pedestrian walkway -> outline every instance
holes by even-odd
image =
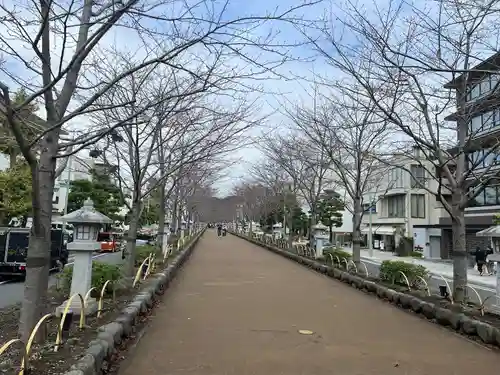
[[[344,284],[326,277],[234,236],[218,238],[214,231],[208,231],[200,241],[191,258],[167,291],[163,301],[154,311],[154,315],[144,336],[121,370],[121,375],[327,375],[412,374],[469,375],[478,371],[487,375],[497,371],[498,354],[451,332],[367,295]],[[313,331],[312,335],[300,334],[300,330]]]

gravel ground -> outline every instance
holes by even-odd
[[[213,231],[208,231],[198,244],[197,249],[167,292],[163,302],[155,309],[145,334],[122,367],[119,374],[178,375],[244,375],[248,374],[273,375],[382,374],[386,375],[447,374],[494,373],[498,366],[498,353],[374,298],[235,237],[217,238]]]

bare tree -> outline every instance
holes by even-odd
[[[261,144],[265,157],[281,167],[288,175],[291,181],[291,192],[305,200],[311,210],[310,235],[312,232],[311,228],[316,224],[315,221],[317,205],[326,188],[333,188],[334,181],[329,178],[329,172],[331,168],[331,162],[328,156],[327,150],[311,142],[299,134],[292,134],[288,136],[267,137]]]
[[[468,95],[477,82],[499,69],[494,60],[478,69],[473,68],[490,53],[497,53],[497,45],[499,0],[483,3],[446,2],[414,4],[407,9],[406,4],[391,2],[387,8],[372,7],[375,11],[373,15],[364,14],[350,2],[338,19],[345,19],[343,25],[350,36],[351,40],[344,39],[326,23],[321,32],[328,40],[327,44],[314,42],[316,48],[332,66],[339,69],[361,87],[369,100],[375,104],[386,120],[398,128],[405,137],[404,141],[413,143],[432,164],[432,168],[422,165],[427,171],[427,179],[436,176],[439,185],[436,190],[424,182],[421,186],[435,195],[449,214],[452,222],[454,273],[454,300],[464,303],[467,293],[467,253],[464,211],[469,204],[498,173],[487,161],[498,152],[498,141],[493,142],[482,156],[471,157],[471,151],[487,146],[476,136],[477,130],[470,126],[478,110]],[[450,119],[457,121],[457,125],[451,127],[446,123],[445,114],[456,111]],[[488,79],[488,89],[493,93],[498,92],[498,79],[491,84]]]
[[[291,229],[291,221],[287,214],[286,204],[288,201],[284,198],[289,189],[290,178],[287,172],[276,163],[274,161],[264,158],[264,160],[260,160],[251,167],[250,174],[255,182],[267,188],[270,192],[272,196],[269,200],[267,204],[268,213],[275,212],[275,222],[278,223],[278,213],[283,210],[283,230],[286,231],[287,225],[287,221]]]
[[[42,307],[46,305],[46,290],[48,283],[52,193],[56,172],[56,158],[65,156],[102,138],[110,129],[86,129],[77,140],[62,140],[62,126],[80,116],[107,109],[95,104],[96,100],[131,74],[161,64],[192,74],[190,64],[179,64],[179,57],[194,59],[195,55],[214,56],[228,64],[243,61],[254,66],[240,73],[247,78],[262,74],[267,75],[290,58],[287,48],[294,46],[277,39],[272,22],[300,23],[297,12],[311,3],[288,7],[284,11],[265,12],[261,15],[234,18],[228,14],[230,7],[226,5],[215,7],[203,1],[195,3],[139,0],[119,1],[87,2],[79,6],[72,2],[61,3],[44,1],[39,4],[34,2],[20,6],[15,2],[1,5],[2,15],[0,22],[3,30],[9,30],[0,36],[0,50],[4,63],[0,67],[5,78],[1,85],[1,110],[23,156],[31,167],[33,188],[33,224],[30,237],[24,299],[20,322],[20,334],[25,341],[40,316]],[[111,48],[106,48],[109,32],[115,30],[129,41],[136,41],[137,49],[144,57],[134,66],[123,71],[110,82],[99,75],[99,67],[114,62],[106,59]],[[22,116],[18,116],[21,110],[38,100],[45,110],[46,130],[33,140],[25,138],[21,130]],[[12,104],[10,87],[24,87],[30,95],[21,103]],[[130,44],[119,42],[123,50],[136,48]],[[269,31],[262,33],[252,32],[261,27]],[[95,93],[90,96],[86,94],[89,88]],[[113,103],[111,108],[123,105]],[[265,52],[266,57],[262,58],[261,52]]]
[[[119,128],[115,128],[115,133],[125,142],[106,142],[102,148],[102,156],[107,164],[116,165],[117,176],[121,186],[131,193],[129,227],[127,245],[127,274],[132,276],[134,272],[136,235],[139,220],[143,207],[143,199],[167,179],[178,171],[183,178],[190,166],[214,156],[230,152],[240,134],[250,128],[254,123],[246,118],[254,113],[243,103],[227,112],[223,107],[217,106],[211,108],[206,105],[201,105],[206,98],[196,97],[197,89],[188,83],[181,100],[161,100],[158,105],[150,106],[149,92],[153,92],[171,97],[168,83],[155,76],[152,80],[130,75],[130,86],[121,88],[116,87],[110,100],[118,96],[134,96],[134,102],[129,107],[125,106],[119,109],[100,112],[99,121],[111,124],[121,118],[128,117],[130,112],[137,113],[136,103],[142,103],[148,108],[133,120]],[[179,204],[183,203],[181,191],[183,184],[177,183],[173,189],[180,199]],[[176,78],[172,91],[179,93],[183,88]],[[167,158],[160,160],[158,156]],[[178,206],[175,212],[180,212]],[[194,96],[199,100],[193,101]],[[202,81],[203,88],[206,83]]]
[[[272,196],[272,195],[269,189],[262,185],[253,181],[241,181],[233,188],[233,194],[240,199],[243,218],[249,222],[249,236],[252,236],[253,230],[253,222],[257,222],[260,221],[261,217],[269,211],[266,206]]]
[[[376,192],[381,194],[380,187],[382,180],[383,170],[388,170],[373,156],[382,150],[389,135],[387,127],[387,122],[380,118],[374,103],[367,103],[361,106],[359,102],[367,99],[358,93],[357,87],[338,84],[326,94],[314,96],[312,107],[300,106],[286,112],[294,125],[319,149],[323,150],[331,164],[333,178],[337,183],[340,189],[346,192],[345,206],[352,215],[353,262],[359,263],[360,259],[361,229],[361,221],[365,210],[364,199],[368,193]]]

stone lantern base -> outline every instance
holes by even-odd
[[[96,313],[98,309],[98,305],[96,299],[89,297],[85,303],[85,316],[91,315]],[[72,300],[69,309],[75,315],[81,316],[82,312],[81,300],[77,297]],[[56,316],[59,317],[62,315],[68,303],[68,299],[61,304],[61,305],[56,308]]]

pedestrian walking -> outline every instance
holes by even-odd
[[[471,253],[475,256],[475,260],[479,274],[482,276],[484,272],[484,267],[486,264],[487,257],[490,253],[488,248],[488,250],[481,249],[478,245],[475,250]]]
[[[222,225],[219,223],[217,226],[217,231],[219,238],[222,234]]]

